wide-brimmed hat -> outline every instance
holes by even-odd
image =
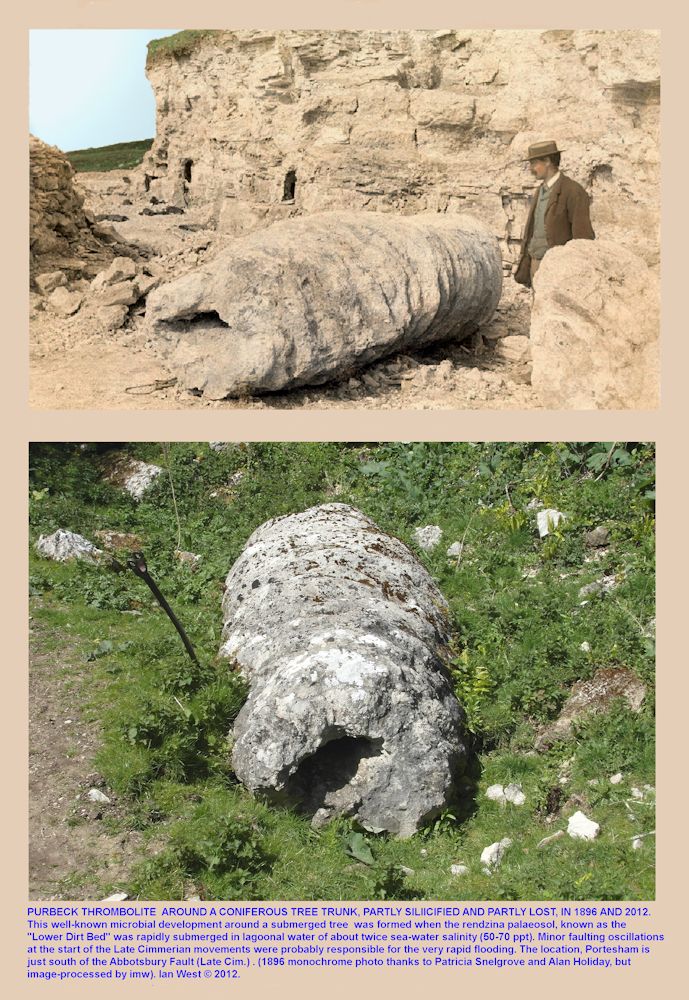
[[[563,150],[558,149],[557,144],[554,140],[549,140],[533,144],[528,147],[528,154],[523,162],[535,159],[540,159],[550,155],[563,152]]]

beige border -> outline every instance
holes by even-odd
[[[656,439],[659,444],[660,483],[659,562],[659,858],[655,929],[671,938],[650,958],[631,970],[511,970],[509,981],[491,971],[439,972],[328,973],[327,990],[331,997],[376,996],[383,989],[413,996],[425,989],[457,992],[467,986],[488,995],[532,996],[539,988],[565,998],[583,993],[598,998],[618,989],[631,999],[663,988],[662,978],[682,982],[680,927],[684,921],[680,888],[684,831],[679,814],[685,783],[682,713],[686,706],[685,629],[686,552],[678,551],[687,534],[686,504],[681,486],[686,447],[679,427],[686,416],[684,374],[687,370],[684,253],[680,230],[683,201],[680,184],[685,168],[679,134],[685,129],[686,16],[673,13],[671,4],[602,3],[583,0],[566,8],[539,5],[523,11],[504,0],[463,9],[447,0],[429,0],[420,7],[409,0],[343,0],[328,10],[314,0],[295,0],[289,5],[272,0],[234,10],[207,2],[107,0],[32,0],[16,9],[6,28],[3,64],[6,132],[11,138],[3,169],[4,211],[10,216],[4,242],[8,252],[4,334],[10,365],[3,387],[5,414],[5,527],[9,527],[10,549],[2,575],[7,621],[5,641],[5,685],[10,687],[10,708],[3,723],[8,737],[3,869],[4,975],[12,996],[34,995],[24,978],[24,909],[26,888],[26,627],[15,624],[26,620],[26,447],[28,440],[265,439],[628,439]],[[663,30],[663,362],[662,409],[657,413],[370,413],[288,413],[28,412],[27,346],[28,260],[25,253],[28,205],[26,140],[27,136],[27,27],[148,27],[152,25],[198,27],[444,27],[450,23],[468,27],[651,27]],[[320,974],[264,975],[249,979],[239,988],[260,998],[276,989],[287,999],[325,986]],[[63,996],[106,992],[108,984],[82,986],[52,986]],[[157,990],[154,984],[122,986],[129,997]],[[190,994],[188,983],[163,984],[166,994]]]

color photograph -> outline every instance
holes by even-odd
[[[452,30],[35,30],[30,33],[30,399],[34,409],[601,410],[654,410],[658,404],[660,156],[660,32],[648,30]]]
[[[651,443],[619,442],[344,443],[217,442],[111,444],[32,443],[30,450],[30,900],[650,900],[655,898],[655,449]]]

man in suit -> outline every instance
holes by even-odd
[[[523,238],[521,256],[514,278],[520,284],[531,287],[534,276],[547,250],[554,246],[563,245],[573,239],[595,239],[591,224],[589,210],[589,197],[581,186],[559,170],[561,153],[555,141],[549,140],[529,146],[527,159],[534,177],[542,182],[531,202]]]

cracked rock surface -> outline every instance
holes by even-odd
[[[250,694],[234,725],[232,763],[238,777],[250,791],[300,807],[318,825],[337,815],[351,815],[368,830],[409,836],[446,806],[465,756],[464,713],[452,691],[445,666],[448,639],[447,604],[429,575],[403,543],[381,531],[367,516],[345,504],[328,504],[267,522],[256,530],[229,574],[223,606],[224,629],[221,654],[235,659],[250,683]]]
[[[371,213],[330,212],[276,223],[271,228],[240,238],[208,264],[158,288],[148,296],[146,316],[150,330],[171,371],[185,387],[215,399],[324,383],[393,352],[419,347],[449,338],[460,340],[491,319],[501,297],[502,263],[497,239],[481,223],[469,216],[428,214],[400,217]]]

